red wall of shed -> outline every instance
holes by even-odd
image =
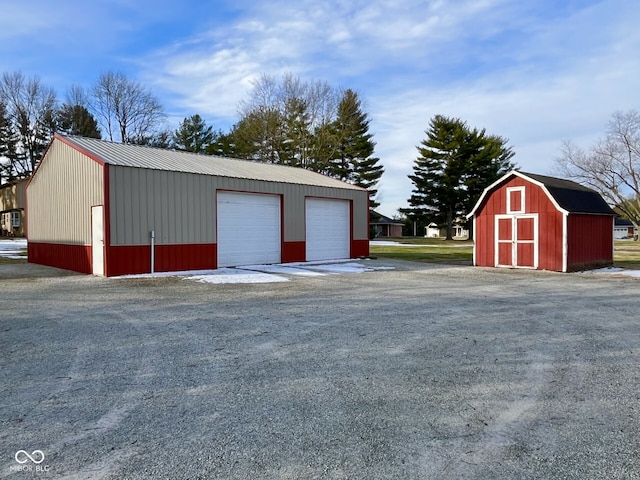
[[[538,269],[562,271],[563,242],[562,237],[563,214],[559,212],[541,187],[519,177],[513,177],[490,192],[481,207],[476,213],[476,222],[474,235],[476,252],[475,264],[479,266],[495,266],[495,215],[507,214],[507,188],[525,186],[525,214],[538,214]]]
[[[609,265],[613,263],[613,221],[612,216],[570,214],[568,220],[568,270],[577,270],[593,266],[604,265]]]

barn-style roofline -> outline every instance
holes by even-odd
[[[491,191],[514,176],[519,177],[539,186],[546,194],[555,207],[564,214],[590,214],[615,216],[615,213],[598,192],[570,180],[512,170],[486,188],[472,210],[467,216],[468,219],[473,216],[484,202]]]

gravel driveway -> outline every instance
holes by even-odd
[[[336,478],[361,479],[571,479],[640,478],[640,280],[601,276],[440,266],[394,261],[371,261],[395,269],[353,274],[292,277],[285,283],[227,285],[203,284],[178,278],[106,279],[75,275],[58,276],[57,270],[29,265],[0,265],[0,478],[132,479],[290,479]]]

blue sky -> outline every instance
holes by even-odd
[[[248,96],[252,81],[265,72],[278,77],[288,71],[305,80],[324,80],[335,87],[352,88],[362,96],[385,172],[380,187],[381,212],[391,216],[405,204],[413,186],[407,178],[430,118],[437,114],[459,117],[472,126],[508,138],[516,153],[514,160],[525,171],[552,175],[561,140],[571,139],[586,148],[602,135],[612,112],[640,108],[640,3],[636,0],[335,0],[208,1],[204,0],[59,0],[0,0],[0,71],[34,75],[55,88],[62,101],[70,84],[90,86],[104,70],[121,71],[151,89],[169,112],[168,127],[175,128],[184,117],[199,113],[213,128],[226,130],[237,121],[237,104]]]

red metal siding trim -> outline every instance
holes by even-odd
[[[67,138],[58,134],[54,134],[54,140],[58,140],[86,156],[97,163],[101,165],[107,165],[100,157],[93,153],[77,145]]]
[[[299,241],[297,242],[282,242],[281,259],[282,263],[295,262],[304,262],[306,258],[306,241]]]
[[[156,245],[155,252],[155,272],[213,269],[217,268],[217,244],[174,244],[172,245]],[[132,274],[150,273],[150,245],[140,245],[136,246],[111,246],[109,250],[109,256],[107,261],[109,276],[114,276]]]
[[[568,244],[569,248],[567,266],[568,270],[578,270],[595,266],[611,265],[613,261],[613,233],[611,216],[570,214],[567,221],[568,235]]]
[[[217,269],[217,244],[174,244],[172,245],[156,245],[155,266],[155,270],[159,272],[166,271],[199,270],[200,269]]]
[[[353,240],[352,238],[351,243],[350,254],[351,258],[364,257],[368,257],[370,252],[369,249],[369,240]]]
[[[29,242],[27,248],[29,262],[78,272],[88,274],[92,273],[92,268],[91,261],[92,257],[91,246],[87,245],[75,245]]]
[[[109,268],[109,264],[106,260],[111,245],[110,238],[110,223],[111,219],[110,210],[110,179],[109,177],[110,173],[109,164],[103,164],[103,169],[103,225],[104,233],[103,237],[105,265],[104,266],[104,276],[110,276]]]
[[[105,264],[105,276],[114,276],[130,274],[150,273],[150,245],[139,245],[137,246],[110,246],[107,250],[107,254]]]

